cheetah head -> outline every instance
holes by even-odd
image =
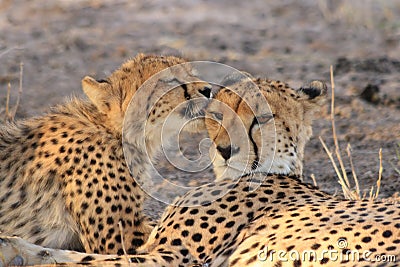
[[[190,66],[184,59],[172,56],[159,56],[138,54],[135,58],[126,62],[118,69],[105,79],[99,80],[86,76],[82,81],[83,90],[89,99],[106,118],[106,127],[110,128],[113,132],[121,133],[124,119],[128,106],[132,98],[147,81],[146,91],[142,100],[141,98],[140,106],[144,105],[149,115],[147,122],[155,127],[175,108],[185,101],[196,98],[204,97],[209,98],[211,94],[211,86],[197,78]],[[194,105],[190,100],[186,106],[181,106],[182,112],[173,112],[177,115],[189,120],[199,115],[203,110],[203,106]],[[160,93],[164,87],[174,88],[167,93],[157,95],[154,91],[155,86]],[[204,125],[201,119],[196,123],[192,123],[188,129],[195,129]],[[151,79],[155,74],[159,74],[156,79]]]
[[[325,99],[327,90],[326,85],[319,81],[314,81],[309,85],[296,90],[289,87],[284,83],[280,82],[253,78],[248,75],[238,75],[241,77],[228,77],[223,81],[223,86],[215,96],[216,100],[211,102],[207,109],[205,124],[213,144],[210,149],[210,155],[213,160],[214,170],[217,180],[225,178],[237,178],[248,173],[263,172],[300,176],[302,172],[302,164],[304,148],[312,133],[311,125],[314,113],[319,110]]]

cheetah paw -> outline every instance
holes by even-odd
[[[52,258],[51,253],[42,247],[32,244],[18,237],[0,236],[0,267],[13,266],[19,266],[41,264],[45,264],[56,263]]]

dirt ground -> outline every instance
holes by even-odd
[[[7,84],[11,83],[11,107],[15,103],[19,85],[20,63],[23,63],[23,93],[17,114],[18,118],[41,114],[51,106],[62,101],[72,94],[82,96],[80,83],[83,76],[91,75],[101,79],[109,74],[125,60],[140,52],[163,54],[169,53],[182,54],[190,59],[218,61],[259,76],[286,81],[295,88],[313,79],[330,81],[329,68],[333,65],[336,87],[336,125],[347,173],[351,173],[350,164],[345,151],[347,144],[351,143],[354,166],[363,192],[368,192],[375,183],[378,176],[379,163],[378,152],[382,147],[383,169],[380,196],[386,198],[400,191],[400,174],[395,168],[400,169],[400,157],[395,154],[400,149],[400,2],[395,0],[333,1],[326,0],[244,1],[238,0],[206,1],[118,0],[61,0],[47,1],[1,0],[0,5],[0,116],[5,115]],[[323,137],[329,147],[334,147],[329,117],[329,103],[315,122],[314,135],[306,149],[305,162],[305,180],[311,182],[310,175],[314,174],[320,189],[333,193],[341,191],[333,168],[317,136]],[[191,176],[192,184],[200,183],[212,178],[212,171],[209,167],[204,173]],[[163,206],[151,201],[148,208],[150,214],[156,216]],[[180,173],[171,172],[168,176],[182,178]]]

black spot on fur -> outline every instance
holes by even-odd
[[[82,262],[86,262],[91,261],[96,259],[92,256],[87,256],[85,257],[80,261]]]

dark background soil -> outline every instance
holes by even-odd
[[[11,83],[11,105],[15,104],[18,88],[20,63],[23,62],[23,94],[17,114],[18,118],[41,114],[50,106],[63,101],[72,94],[82,95],[80,83],[83,76],[91,75],[101,79],[109,74],[124,61],[140,52],[182,54],[190,59],[217,61],[248,72],[273,79],[286,81],[295,88],[313,79],[330,81],[329,68],[333,65],[336,88],[336,126],[346,165],[346,170],[351,173],[345,149],[348,142],[352,146],[354,163],[362,190],[368,192],[378,177],[379,160],[378,155],[379,147],[383,152],[383,176],[380,196],[386,198],[400,191],[400,177],[395,168],[400,169],[400,160],[396,155],[400,138],[400,2],[395,0],[375,1],[370,0],[342,1],[317,0],[253,1],[228,0],[218,1],[161,1],[62,0],[48,1],[1,0],[0,5],[0,116],[5,114],[7,83]],[[306,149],[305,162],[306,181],[311,182],[310,175],[314,174],[319,186],[326,191],[333,193],[341,191],[333,168],[317,137],[322,136],[329,146],[333,145],[329,114],[329,103],[319,118],[315,121],[314,136]],[[209,168],[202,174],[191,176],[193,186],[213,177]],[[154,202],[150,207],[150,211],[159,210]],[[182,175],[171,172],[171,179]]]

